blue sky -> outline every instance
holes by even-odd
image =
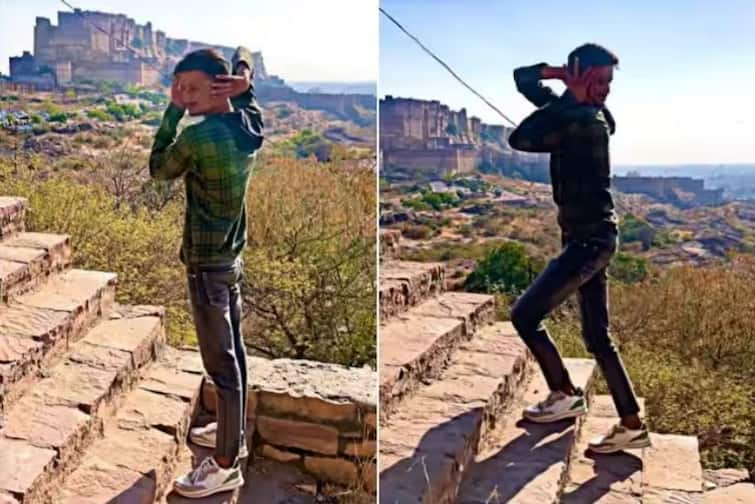
[[[619,55],[620,63],[608,103],[618,122],[611,146],[614,164],[755,163],[755,1],[739,0],[602,1],[584,0],[577,2],[542,0],[535,2],[512,1],[382,0],[381,5],[516,122],[524,118],[533,107],[516,92],[511,75],[514,67],[541,62],[562,65],[571,49],[590,40],[604,45]],[[453,108],[464,107],[487,122],[504,123],[501,118],[463,87],[382,15],[380,21],[380,61],[379,94],[442,100]],[[550,85],[559,91],[564,87],[555,81]]]
[[[152,21],[153,27],[165,31],[169,36],[232,46],[243,44],[255,50],[262,50],[267,70],[288,80],[359,81],[377,80],[378,35],[377,0],[323,0],[316,2],[301,0],[226,0],[211,2],[204,0],[70,0],[71,4],[84,9],[126,14],[140,24]],[[8,58],[33,48],[33,28],[36,16],[48,17],[57,25],[57,11],[68,9],[58,0],[0,0],[0,72],[8,74]]]

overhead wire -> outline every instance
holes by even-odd
[[[479,98],[505,120],[515,127],[518,125],[483,95],[465,81],[453,68],[431,50],[417,37],[411,33],[397,20],[383,8],[379,6],[379,11],[389,20],[395,25],[407,36],[412,40],[425,52],[437,62],[445,69],[459,82],[471,92]]]

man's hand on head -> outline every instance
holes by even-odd
[[[239,95],[247,91],[251,83],[252,73],[245,65],[239,65],[237,71],[238,75],[216,75],[214,81],[211,85],[211,95],[218,96],[225,98],[231,98]]]
[[[593,68],[591,67],[580,73],[579,64],[579,59],[575,58],[573,69],[570,71],[566,68],[566,76],[564,80],[567,87],[572,93],[578,103],[592,103],[592,98],[589,91],[592,83]]]
[[[171,102],[177,107],[181,109],[186,109],[185,105],[182,99],[180,85],[178,77],[174,76],[171,86],[170,90],[170,94]]]

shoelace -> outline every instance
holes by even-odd
[[[191,474],[190,479],[193,485],[205,478],[214,468],[211,457],[206,457],[202,462]]]

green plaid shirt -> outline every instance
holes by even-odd
[[[607,108],[577,103],[572,93],[567,91],[560,97],[541,83],[542,64],[519,68],[514,71],[514,77],[518,90],[531,102],[539,108],[524,120],[510,135],[509,144],[514,149],[531,152],[550,152],[550,172],[554,200],[559,209],[558,221],[562,228],[577,233],[581,230],[589,232],[591,228],[604,224],[616,225],[613,199],[610,190],[611,179],[609,153],[609,137],[615,130],[615,122]]]
[[[246,245],[247,216],[246,195],[255,155],[262,142],[262,125],[261,114],[251,89],[232,100],[235,112],[209,115],[201,122],[188,126],[177,136],[177,126],[185,111],[170,103],[157,132],[150,157],[150,174],[154,179],[169,180],[183,176],[185,181],[186,205],[181,260],[189,266],[211,266],[232,264]]]

